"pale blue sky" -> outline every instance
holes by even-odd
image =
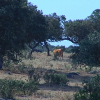
[[[100,9],[100,0],[28,0],[29,3],[30,1],[33,5],[37,5],[38,9],[38,10],[42,10],[44,15],[46,14],[46,15],[54,13],[54,12],[58,14],[56,15],[65,15],[67,20],[70,20],[83,19],[87,18],[87,16],[91,15],[92,12],[96,9]],[[67,47],[74,44],[70,43],[72,42],[67,41],[63,41],[61,42],[49,43],[52,45],[56,45],[54,46],[59,45],[65,45]]]

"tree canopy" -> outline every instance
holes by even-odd
[[[26,9],[26,5],[25,0],[19,0],[21,1],[15,0],[17,1],[9,0],[1,0],[0,3],[0,57],[6,54],[8,54],[8,55],[13,53],[16,52],[17,52],[24,47],[25,39],[25,21],[26,17],[22,17],[25,15]]]
[[[74,48],[73,49],[73,53],[74,53],[71,58],[74,60],[72,61],[78,64],[85,64],[91,66],[96,66],[94,65],[99,66],[100,64],[100,9],[96,9],[91,15],[84,20],[82,21],[81,25],[78,26],[77,23],[75,26],[76,21],[70,23],[73,25],[71,25],[72,31],[68,25],[68,33],[72,32],[70,33],[73,33],[70,35],[75,35],[77,38],[76,44],[77,42],[79,46]],[[82,27],[81,26],[83,22],[85,22]],[[79,34],[76,34],[77,33]]]
[[[60,41],[60,37],[61,39],[63,35],[63,29],[64,31],[63,24],[62,23],[64,19],[62,18],[65,16],[61,15],[63,16],[59,16],[55,13],[52,14],[46,15],[45,16],[45,17],[47,25],[47,38],[48,40],[53,42],[56,41]]]
[[[20,52],[20,50],[24,49],[25,45],[25,44],[32,48],[34,45],[38,45],[43,42],[44,42],[47,47],[47,41],[56,41],[60,40],[57,38],[62,36],[63,28],[61,25],[61,22],[64,17],[61,17],[56,14],[56,13],[49,15],[43,15],[42,11],[38,10],[37,7],[37,6],[27,2],[27,0],[1,0],[0,3],[0,58],[1,58],[5,55],[12,59],[12,55],[14,58],[14,54]]]

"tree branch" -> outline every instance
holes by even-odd
[[[64,37],[66,38],[59,38],[59,40],[68,40],[72,42],[73,43],[78,43],[78,41],[75,41],[69,37]]]

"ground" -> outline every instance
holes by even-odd
[[[56,71],[60,73],[64,73],[67,77],[68,73],[78,73],[78,75],[73,75],[72,77],[68,76],[69,83],[67,83],[69,84],[65,86],[61,86],[55,85],[50,86],[47,84],[45,84],[43,80],[40,81],[39,90],[31,96],[16,96],[16,99],[19,100],[73,100],[73,94],[77,92],[82,86],[82,80],[95,75],[96,74],[92,74],[88,73],[88,71],[83,68],[77,68],[71,64],[71,59],[69,59],[70,54],[64,52],[64,59],[62,60],[54,60],[52,51],[51,54],[51,56],[47,56],[46,53],[47,52],[40,53],[34,52],[32,56],[32,59],[23,59],[21,63],[18,65],[24,65],[28,68],[30,66],[35,67],[33,68],[38,68],[39,70],[43,70],[44,72],[49,69],[55,70]],[[21,80],[26,80],[28,79],[28,75],[23,73],[16,73],[16,71],[14,70],[10,71],[6,70],[0,70],[0,77],[1,79],[5,78],[9,79],[10,78]],[[15,69],[18,67],[13,65],[10,66],[14,66]]]

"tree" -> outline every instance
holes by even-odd
[[[60,22],[60,17],[55,14],[52,14],[54,15],[48,17],[43,15],[42,11],[38,10],[37,11],[37,7],[33,5],[32,4],[27,2],[27,0],[1,0],[0,3],[0,38],[0,58],[3,58],[4,55],[8,56],[10,60],[11,59],[14,60],[15,58],[15,54],[20,52],[20,50],[24,49],[25,45],[25,44],[29,46],[32,50],[37,46],[44,43],[46,47],[48,52],[46,53],[49,55],[48,41],[55,41],[59,40],[56,38],[61,35],[62,29]],[[53,35],[50,35],[50,31],[51,33]],[[49,28],[51,29],[49,30],[48,30]],[[49,27],[53,27],[51,28]],[[51,20],[48,20],[49,19]],[[57,35],[58,34],[60,35]],[[32,54],[32,51],[31,52]]]
[[[78,64],[85,64],[91,66],[99,66],[100,64],[100,58],[99,60],[100,56],[100,26],[99,28],[100,24],[100,10],[96,10],[85,20],[88,20],[91,24],[91,27],[89,31],[85,31],[85,35],[82,37],[84,37],[83,39],[79,37],[80,41],[78,43],[79,46],[76,48],[76,46],[73,50],[74,54],[70,57],[74,60],[72,61]],[[88,24],[87,27],[87,28],[90,27]],[[83,32],[84,29],[80,30]]]
[[[7,55],[10,59],[14,59],[14,55],[15,53],[19,53],[20,50],[24,48],[25,38],[25,32],[24,30],[26,26],[25,25],[25,21],[26,17],[24,16],[26,11],[27,0],[1,0],[0,3],[0,59],[2,59],[4,55]],[[2,67],[2,63],[1,62],[0,68]]]
[[[30,3],[29,2],[27,9],[28,7],[27,12],[27,22],[26,27],[27,25],[26,30],[26,34],[27,32],[26,38],[28,46],[31,48],[30,57],[32,53],[35,47],[36,47],[40,44],[45,41],[47,36],[46,33],[46,23],[45,18],[42,13],[42,11],[37,10],[37,7],[33,5]]]
[[[39,13],[36,17],[38,19],[35,19],[35,17],[31,18],[36,20],[34,22],[30,21],[30,23],[36,23],[38,27],[36,29],[36,27],[34,28],[34,27],[30,30],[30,34],[31,34],[30,37],[31,38],[30,40],[29,38],[31,44],[32,42],[31,43],[31,39],[32,39],[34,39],[37,44],[33,45],[33,44],[31,46],[32,50],[41,43],[47,48],[47,53],[48,57],[50,55],[49,51],[48,42],[60,41],[60,37],[61,38],[63,33],[63,29],[62,24],[61,26],[63,19],[64,21],[64,16],[59,16],[55,13],[48,15],[43,15],[45,16],[41,15],[40,17]],[[34,34],[38,37],[35,37],[35,40],[34,38]],[[34,30],[35,28],[35,32],[36,33],[32,33],[33,32],[34,32]],[[30,26],[34,26],[34,24],[33,25],[31,24]],[[32,51],[31,52],[30,54],[32,54]],[[32,35],[33,34],[33,37]]]
[[[92,33],[88,35],[85,39],[80,42],[78,47],[76,49],[74,48],[72,49],[74,54],[70,57],[73,59],[72,61],[77,64],[85,64],[91,66],[99,66],[100,64],[100,33],[96,32],[94,33]]]
[[[93,11],[91,15],[86,19],[90,20],[93,24],[94,30],[98,31],[99,33],[100,31],[100,9],[97,9]]]
[[[61,15],[63,16],[59,16],[55,13],[49,15],[45,15],[46,23],[46,35],[47,35],[45,40],[44,43],[47,49],[47,55],[51,55],[49,53],[48,42],[62,41],[61,40],[61,39],[63,35],[63,29],[64,31],[63,25],[63,21],[66,19],[65,16]]]

